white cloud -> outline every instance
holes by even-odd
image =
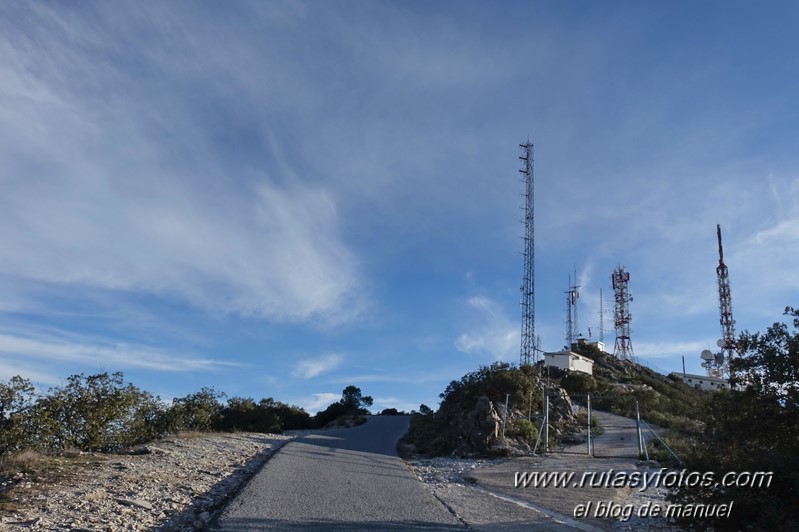
[[[468,300],[467,304],[481,316],[475,321],[476,325],[470,328],[469,332],[461,334],[455,341],[456,348],[465,353],[489,356],[497,360],[512,358],[512,353],[519,348],[520,334],[518,326],[506,316],[495,302],[486,297],[473,297]]]
[[[799,218],[793,218],[784,220],[769,228],[758,232],[750,239],[750,244],[755,245],[790,245],[799,239]]]
[[[341,394],[322,392],[324,393],[315,393],[309,398],[302,399],[296,402],[297,405],[303,408],[308,412],[312,414],[326,407],[330,404],[336,402],[341,398]]]
[[[301,361],[296,364],[292,372],[293,376],[307,379],[315,377],[332,370],[339,366],[344,358],[338,354],[332,353],[313,359],[309,359]]]
[[[40,359],[58,362],[75,362],[103,366],[112,365],[116,368],[139,368],[166,372],[189,371],[217,371],[223,368],[240,367],[240,364],[204,358],[188,357],[158,349],[137,345],[81,342],[57,337],[52,335],[42,335],[38,337],[25,337],[12,334],[0,333],[0,353],[12,356],[16,359]],[[25,366],[19,366],[22,371]]]
[[[410,412],[412,410],[418,410],[420,404],[415,403],[392,396],[388,397],[373,397],[373,406],[369,409],[374,413],[379,413],[383,410],[389,408],[395,408],[400,411]]]
[[[240,116],[239,106],[260,108],[252,99],[248,105],[215,92],[223,65],[201,54],[208,70],[190,71],[180,57],[198,54],[197,43],[180,30],[179,16],[155,17],[174,54],[162,53],[157,46],[145,46],[135,58],[142,70],[157,73],[159,89],[137,71],[125,70],[115,54],[130,53],[107,44],[121,45],[136,32],[120,27],[120,40],[108,38],[103,29],[72,13],[69,25],[44,7],[35,13],[50,30],[32,38],[14,31],[0,41],[0,160],[5,170],[0,178],[0,275],[63,286],[90,287],[175,298],[214,313],[233,313],[281,321],[342,322],[359,315],[362,299],[357,261],[341,240],[336,202],[328,189],[318,184],[303,184],[300,172],[285,162],[274,146],[262,145],[258,139],[270,137],[267,117]],[[220,131],[199,108],[214,107],[231,131]],[[247,159],[226,151],[225,143],[252,143]],[[186,88],[184,74],[201,88],[189,98],[174,97]],[[113,27],[120,19],[106,21]]]
[[[708,347],[708,341],[704,341],[660,342],[640,342],[636,343],[633,339],[633,348],[636,356],[653,359],[662,358],[673,358],[682,356],[691,357],[693,356],[698,357],[702,350],[707,349],[716,349],[715,346]]]
[[[61,377],[33,368],[27,365],[17,364],[12,364],[0,361],[0,380],[7,381],[12,377],[17,375],[30,380],[34,383],[53,386],[61,383]]]
[[[381,374],[359,374],[333,378],[330,382],[359,385],[363,383],[392,383],[413,384],[442,381],[447,381],[451,379],[452,375],[452,371],[447,369],[436,371],[428,370],[422,373],[414,374],[403,373]]]

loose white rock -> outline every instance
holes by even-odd
[[[141,448],[136,455],[113,455],[93,454],[84,468],[52,484],[32,483],[26,474],[15,475],[10,499],[16,508],[12,513],[0,515],[0,530],[39,531],[51,530],[134,531],[190,531],[205,528],[216,512],[273,453],[299,433],[278,435],[268,434],[235,433],[231,434],[206,434],[191,438],[163,441]]]

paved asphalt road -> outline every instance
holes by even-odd
[[[406,468],[396,453],[396,444],[408,428],[409,418],[405,416],[376,416],[365,424],[351,429],[328,430],[302,437],[287,444],[269,460],[263,468],[227,507],[216,522],[214,529],[229,531],[262,530],[466,530],[465,526],[452,515]]]

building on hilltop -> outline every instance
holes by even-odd
[[[570,351],[565,350],[560,352],[544,353],[544,365],[570,371],[576,371],[586,373],[592,376],[594,361],[589,358]]]
[[[705,375],[698,375],[682,373],[671,373],[670,377],[682,380],[684,382],[690,386],[697,389],[713,391],[724,389],[729,389],[730,385],[728,380],[721,378]]]

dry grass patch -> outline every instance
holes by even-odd
[[[38,452],[29,450],[6,454],[0,457],[0,474],[33,473],[42,468],[43,465],[48,462],[51,458],[44,455]]]
[[[170,435],[163,438],[163,441],[169,441],[182,440],[195,439],[207,436],[209,433],[205,432],[195,431],[180,431]]]
[[[19,509],[20,497],[30,497],[32,493],[46,493],[49,487],[64,479],[71,478],[96,468],[105,462],[108,458],[85,453],[80,454],[52,455],[27,450],[14,453],[10,453],[0,456],[0,512],[12,512]]]

